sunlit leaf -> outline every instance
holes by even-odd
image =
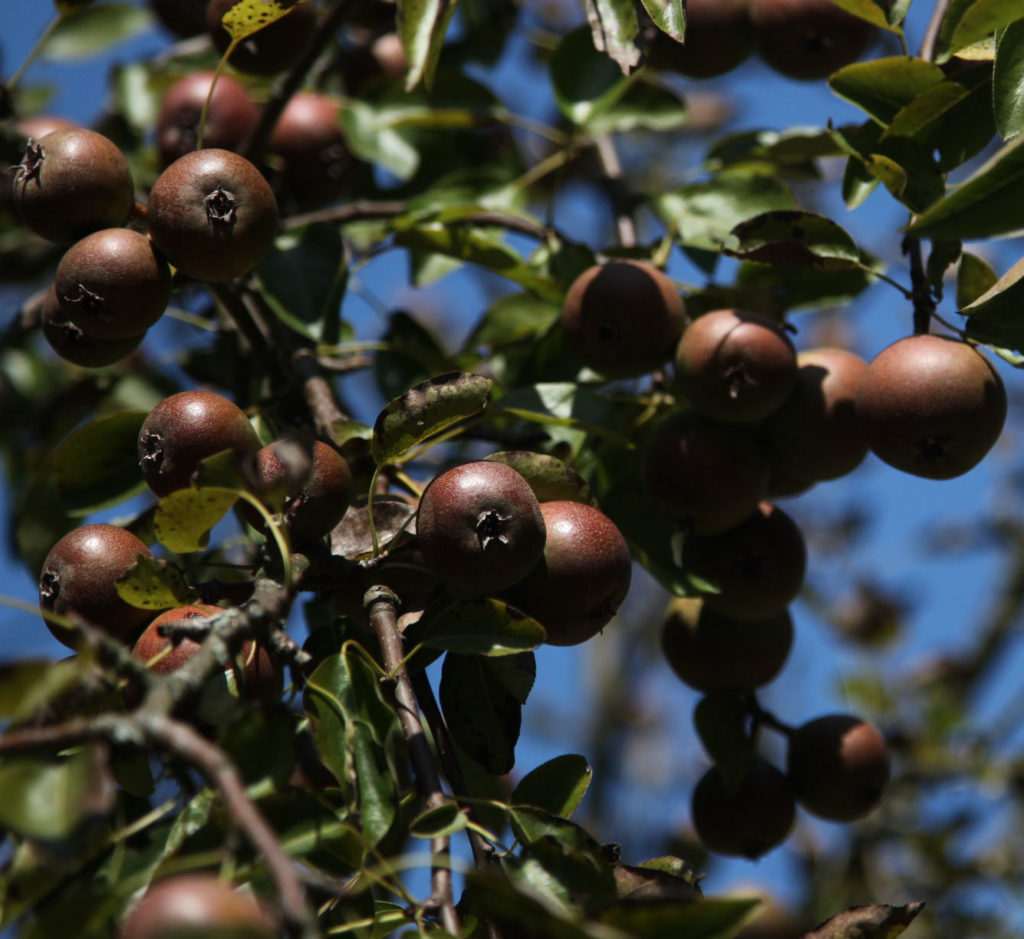
[[[538,622],[500,600],[493,598],[473,598],[435,609],[428,605],[420,622],[420,641],[428,647],[463,654],[481,654],[489,656],[510,655],[537,648],[546,638],[545,630]]]
[[[684,0],[642,0],[644,8],[657,27],[679,42],[683,42],[685,38],[686,14]]]
[[[422,81],[429,88],[432,84],[447,29],[459,0],[397,0],[397,25],[407,63],[406,89],[410,90]]]
[[[285,16],[298,4],[307,0],[237,0],[224,14],[221,21],[223,27],[233,39],[241,40]]]
[[[238,491],[211,487],[199,489],[188,488],[174,492],[160,500],[154,518],[154,525],[158,541],[174,553],[187,553],[204,549],[207,545],[209,532],[219,522],[238,499]]]
[[[180,569],[166,560],[145,556],[141,556],[115,584],[119,596],[128,603],[139,608],[153,610],[163,610],[196,602],[198,596],[195,590],[188,586]]]
[[[633,0],[583,0],[595,49],[604,53],[618,65],[623,74],[628,75],[640,62],[641,53],[635,41],[639,31],[639,24]]]
[[[73,62],[97,55],[139,34],[149,26],[151,21],[148,11],[141,7],[124,3],[104,3],[74,11],[65,17],[45,41],[41,54],[54,61]]]
[[[993,96],[995,119],[999,134],[1005,141],[1015,137],[1024,129],[1024,18],[1009,24],[998,37],[993,73]]]
[[[957,304],[960,309],[976,301],[998,282],[998,276],[989,263],[977,255],[965,251],[960,258],[957,274]]]

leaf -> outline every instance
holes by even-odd
[[[832,917],[816,929],[804,935],[801,939],[892,939],[904,932],[926,905],[920,902],[914,902],[900,906],[894,906],[882,904],[873,904],[851,908]]]
[[[519,806],[528,805],[545,810],[553,815],[565,818],[571,817],[589,787],[592,776],[592,769],[583,755],[567,754],[552,759],[531,770],[517,784],[509,799],[510,804]]]
[[[545,641],[546,633],[541,624],[500,600],[492,598],[471,598],[435,609],[429,603],[420,622],[419,640],[427,647],[466,655],[505,656],[535,649]]]
[[[698,701],[694,714],[694,725],[705,751],[715,764],[719,766],[727,782],[738,784],[752,765],[756,755],[752,741],[746,730],[747,710],[742,700],[735,694],[727,692],[717,692],[705,695]]]
[[[237,0],[223,15],[221,23],[233,40],[241,40],[285,16],[295,5],[306,0]]]
[[[848,12],[881,28],[893,31],[898,31],[891,26],[885,10],[876,0],[831,0],[835,4]]]
[[[166,560],[141,555],[115,583],[118,595],[132,606],[157,611],[195,603],[198,598],[197,592],[188,586],[180,569]]]
[[[137,6],[121,3],[108,3],[78,10],[63,18],[43,44],[42,54],[51,61],[72,62],[98,55],[139,34],[149,27],[151,22],[148,11]]]
[[[406,90],[411,90],[422,81],[428,89],[432,86],[447,28],[456,8],[458,0],[397,0],[397,25],[407,63]]]
[[[518,388],[500,400],[500,411],[534,422],[571,428],[608,438],[628,447],[633,445],[617,426],[620,422],[612,404],[604,396],[572,382],[553,382]]]
[[[653,131],[666,131],[685,126],[689,120],[685,100],[671,89],[648,81],[638,81],[630,86],[622,97],[605,110],[593,116],[587,127],[593,133],[626,133],[641,129]]]
[[[591,30],[592,41],[595,49],[604,53],[618,65],[623,74],[629,75],[640,63],[641,53],[635,41],[639,31],[639,24],[633,0],[584,0],[584,5]]]
[[[964,8],[960,8],[962,14],[956,23],[949,40],[949,51],[954,54],[991,36],[998,30],[1021,18],[1021,8],[1018,0],[976,0]],[[942,32],[947,33],[948,24],[944,21]]]
[[[256,272],[263,290],[263,296],[277,316],[300,335],[317,342],[334,343],[338,337],[341,303],[344,297],[348,274],[343,243],[337,226],[321,223],[315,223],[279,238],[274,249],[259,266]]]
[[[914,235],[961,240],[979,239],[1013,232],[1024,227],[1024,137],[1018,137],[1013,141],[1004,145],[965,182],[919,215],[907,230]]]
[[[451,371],[455,366],[441,344],[432,332],[416,317],[403,310],[395,310],[388,317],[388,328],[380,340],[385,347],[378,352],[374,361],[374,370],[378,385],[385,398],[389,400],[400,395],[407,389],[428,379],[432,376]]]
[[[375,423],[371,447],[372,456],[378,465],[400,461],[414,448],[458,423],[486,409],[493,382],[485,377],[461,372],[449,372],[417,385],[389,403],[379,415]]]
[[[0,665],[0,719],[15,719],[32,713],[82,682],[87,666],[76,656],[57,662],[46,660],[25,660]]]
[[[585,27],[580,27],[564,37],[552,57],[550,68],[557,106],[564,116],[577,125],[585,125],[597,115],[606,110],[625,94],[629,82],[611,60],[595,48],[590,31]]]
[[[1020,323],[1024,326],[1024,262],[1023,258],[979,296],[960,310],[963,314],[996,322]],[[974,264],[976,274],[984,278],[988,272]]]
[[[139,410],[95,418],[72,432],[51,455],[51,475],[62,505],[68,512],[84,515],[119,502],[145,488],[138,467],[138,434],[148,412]]]
[[[684,42],[686,21],[685,0],[642,0],[644,8],[657,27],[680,43]]]
[[[667,936],[684,936],[688,939],[730,939],[749,917],[752,910],[761,902],[758,898],[738,899],[702,898],[697,900],[667,901],[651,904],[620,904],[605,912],[600,918],[602,922],[622,930],[633,939],[662,939]]]
[[[993,98],[996,126],[1001,137],[1005,140],[1013,139],[1024,130],[1024,18],[1009,24],[998,37],[993,72]]]
[[[383,168],[402,181],[407,181],[416,173],[420,165],[420,154],[412,143],[396,129],[394,107],[377,107],[357,98],[350,98],[341,112],[339,119],[349,148],[359,158]]]
[[[485,458],[491,461],[503,463],[518,471],[528,482],[539,502],[566,500],[580,502],[598,507],[587,483],[578,473],[562,460],[548,454],[531,451],[501,451]]]
[[[210,487],[199,489],[185,489],[174,492],[159,500],[154,517],[154,527],[158,541],[171,551],[177,553],[188,553],[201,550],[206,547],[210,530],[218,523],[237,500],[239,495],[238,490]]]
[[[959,310],[977,300],[997,282],[998,277],[992,267],[982,258],[972,253],[964,252],[961,256],[957,274],[957,291],[956,300]]]
[[[468,820],[466,815],[455,802],[447,802],[442,805],[426,810],[411,821],[409,831],[414,837],[425,838],[433,838],[453,835],[467,828]]]
[[[668,224],[672,225],[681,244],[717,252],[727,243],[731,232],[741,222],[769,211],[796,209],[796,202],[790,189],[776,177],[757,172],[751,173],[723,173],[706,182],[689,185],[654,197],[652,201],[656,210]]]
[[[521,709],[535,678],[536,668],[533,653],[526,652],[505,658],[489,658],[482,656],[448,653],[443,662],[439,693],[440,704],[453,738],[473,759],[491,773],[500,774],[510,771],[515,761],[515,747],[521,729]]]
[[[853,266],[859,262],[860,252],[852,238],[837,224],[827,217],[803,211],[774,211],[764,213],[739,224],[731,232],[736,241],[725,251],[730,255],[744,259],[785,266],[804,266],[832,268]]]
[[[849,65],[835,72],[829,79],[829,85],[836,94],[861,108],[880,124],[888,125],[900,111],[934,86],[944,82],[944,72],[936,65],[921,59],[900,56],[884,58]]]

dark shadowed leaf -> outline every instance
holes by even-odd
[[[52,455],[51,475],[62,505],[73,514],[86,514],[121,501],[145,488],[138,467],[138,435],[147,411],[129,411],[94,419],[76,430],[64,440]]]
[[[452,372],[435,377],[412,388],[399,397],[391,401],[379,415],[375,423],[371,448],[373,456],[378,465],[399,461],[414,448],[458,423],[481,412],[486,408],[493,382],[485,377],[461,372]]]
[[[694,725],[703,746],[708,755],[721,769],[727,780],[740,781],[752,764],[756,755],[752,741],[746,730],[747,711],[739,695],[727,692],[716,692],[702,697],[697,703],[694,714]]]
[[[592,776],[592,770],[584,756],[568,754],[551,759],[527,773],[516,786],[509,800],[512,805],[527,805],[536,807],[563,818],[571,817],[589,786]]]
[[[915,902],[900,906],[874,904],[851,908],[831,918],[819,927],[805,935],[802,939],[891,939],[902,934],[924,908],[924,903]]]
[[[961,256],[957,272],[957,289],[956,298],[957,306],[961,309],[976,301],[997,283],[998,275],[987,261],[975,254],[964,252]]]
[[[413,836],[423,838],[431,838],[445,836],[449,836],[465,829],[467,825],[467,816],[455,802],[448,802],[419,814],[410,824],[410,831]]]
[[[562,460],[548,454],[529,451],[502,451],[486,457],[491,461],[503,463],[518,471],[527,480],[539,502],[545,502],[562,500],[575,501],[598,506],[588,484],[578,473]]]
[[[890,57],[846,66],[832,75],[828,82],[836,94],[855,104],[881,124],[888,125],[900,111],[933,86],[941,83],[946,78],[939,67],[922,59],[903,57]]]
[[[744,259],[783,266],[835,268],[850,267],[859,262],[860,253],[854,241],[844,229],[827,217],[803,211],[772,211],[757,216],[739,224],[732,231],[733,240],[725,253]]]
[[[0,719],[16,718],[32,713],[63,693],[71,689],[82,680],[86,666],[77,656],[56,662],[45,660],[24,660],[19,662],[0,665]]]
[[[757,898],[743,899],[704,898],[692,901],[673,901],[650,904],[622,904],[611,909],[601,916],[601,921],[622,930],[635,939],[662,939],[666,936],[684,936],[688,939],[730,939],[761,901]]]
[[[993,74],[993,96],[995,119],[999,134],[1006,140],[1014,138],[1024,130],[1024,18],[1010,24],[998,37]]]
[[[606,110],[624,94],[630,83],[612,61],[595,48],[591,33],[587,27],[580,27],[563,38],[551,60],[551,75],[557,105],[566,118],[578,125],[585,125],[595,116]]]
[[[594,133],[626,133],[637,130],[666,131],[684,126],[689,118],[684,99],[670,88],[647,81],[638,81],[630,86],[622,97],[607,109],[594,116],[587,127]]]
[[[388,328],[381,340],[386,347],[378,352],[374,361],[374,370],[380,390],[387,400],[397,397],[407,389],[437,375],[454,370],[453,363],[432,331],[418,318],[403,310],[396,310],[388,316]]]
[[[970,303],[961,308],[961,312],[972,317],[982,318],[992,322],[1024,324],[1024,260],[1020,260],[987,290]],[[984,277],[986,272],[975,263],[976,274]]]
[[[884,29],[891,29],[890,23],[892,22],[886,14],[885,3],[876,2],[876,0],[831,0],[838,6],[850,13],[868,21]]]

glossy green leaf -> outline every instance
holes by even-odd
[[[493,382],[485,377],[456,371],[435,377],[412,388],[399,397],[391,401],[379,415],[375,423],[371,451],[378,465],[400,461],[413,449],[462,421],[479,413],[486,408]]]
[[[965,240],[989,237],[1016,231],[1024,227],[1024,137],[1019,137],[1001,148],[965,182],[926,210],[907,228],[910,233],[921,236]]]
[[[274,249],[258,267],[257,274],[266,301],[277,316],[293,330],[310,340],[328,343],[337,342],[341,303],[344,296],[348,275],[342,238],[337,226],[316,222],[279,238]]]
[[[1024,18],[1008,25],[998,37],[993,72],[993,99],[995,119],[999,134],[1005,141],[1014,138],[1024,130]]]
[[[154,527],[158,540],[171,551],[177,553],[188,553],[204,549],[207,545],[210,530],[217,525],[238,499],[237,490],[210,487],[201,489],[185,489],[174,492],[159,501],[154,518]]]
[[[988,289],[960,310],[963,314],[996,322],[1024,323],[1024,260],[1020,260]],[[977,274],[985,277],[984,269],[974,265]]]
[[[527,480],[539,502],[563,500],[576,501],[596,506],[596,502],[587,483],[578,473],[562,460],[548,454],[531,451],[502,451],[486,457],[488,460],[503,463],[517,470]]]
[[[859,262],[860,252],[852,238],[835,222],[824,216],[802,211],[774,211],[764,213],[741,223],[732,230],[733,241],[726,253],[743,259],[784,266],[804,266],[828,268],[848,267]]]
[[[685,0],[641,0],[648,15],[658,28],[680,42],[684,42],[686,21]]]
[[[494,775],[509,772],[515,761],[515,747],[521,729],[521,710],[537,673],[533,653],[526,652],[513,656],[498,658],[448,653],[443,662],[439,693],[440,704],[452,736],[468,755]]]
[[[434,608],[429,603],[420,623],[419,641],[429,648],[469,655],[506,656],[534,649],[544,642],[547,634],[541,624],[500,600],[492,598],[472,598]]]
[[[618,65],[623,74],[628,75],[637,67],[642,56],[636,42],[639,31],[639,22],[633,0],[584,0],[584,5],[589,23],[594,47],[605,54]]]
[[[106,3],[78,10],[65,17],[43,43],[42,54],[52,61],[72,62],[98,55],[139,34],[151,25],[149,12],[143,8],[125,3]]]
[[[686,126],[688,115],[685,100],[669,88],[646,81],[639,81],[632,84],[622,96],[607,109],[595,115],[588,123],[588,129],[594,133],[626,133],[637,130],[666,131]]]
[[[198,593],[187,584],[180,569],[166,560],[147,556],[141,556],[115,584],[119,596],[133,606],[156,611],[194,603],[198,600]]]
[[[790,189],[775,176],[758,173],[737,173],[722,173],[706,182],[684,186],[653,198],[653,204],[661,217],[673,227],[681,244],[717,252],[729,241],[731,231],[741,222],[769,211],[795,209],[796,202]]]
[[[410,824],[410,832],[414,837],[425,838],[431,838],[447,836],[463,831],[467,827],[468,821],[467,816],[455,802],[447,802],[441,805],[425,811],[412,820]]]
[[[407,63],[406,89],[411,90],[422,81],[427,88],[431,87],[438,64],[447,29],[459,0],[397,0],[397,25]]]
[[[520,806],[527,805],[542,809],[550,814],[569,819],[575,811],[590,785],[593,772],[585,757],[574,754],[567,754],[552,759],[531,770],[517,784],[510,798],[510,804]]]
[[[836,94],[858,106],[882,125],[888,125],[900,111],[933,86],[941,83],[946,77],[939,67],[922,59],[903,57],[890,57],[848,65],[834,73],[829,80],[829,85]]]
[[[51,455],[51,476],[62,506],[71,513],[84,515],[121,501],[145,488],[138,466],[138,433],[148,412],[139,410],[95,418],[72,432]]]
[[[577,125],[584,125],[597,115],[611,107],[627,90],[629,82],[611,60],[596,49],[589,30],[581,26],[564,37],[555,52],[551,62],[551,75],[557,105],[564,116]]]
[[[688,939],[730,939],[762,901],[757,897],[746,899],[703,898],[695,901],[686,900],[653,904],[624,904],[613,907],[600,917],[602,922],[622,930],[635,939],[662,939],[666,936],[684,936]]]
[[[956,298],[957,306],[961,309],[974,302],[995,285],[998,280],[998,275],[987,261],[973,253],[965,252],[961,255],[957,273],[957,287]]]
[[[949,27],[955,20],[955,25],[949,37],[949,52],[955,53],[991,36],[997,31],[1022,17],[1022,11],[1018,0],[976,0],[972,3],[954,6],[943,24],[943,34],[948,34]],[[954,15],[959,13],[959,19]]]
[[[522,885],[530,888],[572,916],[579,905],[603,907],[617,900],[616,882],[611,864],[599,845],[586,835],[586,846],[577,846],[572,831],[567,834],[564,828],[557,833],[539,837],[524,846],[519,857],[510,864],[510,876]]]

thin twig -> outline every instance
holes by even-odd
[[[399,720],[408,745],[418,788],[428,810],[447,804],[448,799],[441,787],[440,780],[421,720],[416,698],[405,662],[404,648],[397,621],[399,600],[392,590],[383,586],[370,587],[364,596],[364,606],[381,649],[385,668],[391,677]],[[459,934],[459,918],[455,909],[451,871],[447,859],[450,853],[450,842],[447,836],[431,838],[432,857],[446,859],[432,868],[432,899],[439,906],[443,927],[455,936]]]
[[[942,23],[950,5],[950,0],[936,0],[920,49],[919,57],[927,61],[933,61],[936,53],[937,45]]]
[[[928,280],[923,261],[921,241],[918,237],[909,235],[903,240],[903,250],[909,259],[911,277],[913,308],[913,328],[915,334],[925,334],[929,332],[931,319],[936,311],[936,302]]]
[[[607,134],[598,134],[593,140],[604,175],[607,181],[613,212],[615,213],[619,244],[624,247],[634,247],[637,243],[637,233],[632,201],[629,195],[620,161],[611,136]]]

